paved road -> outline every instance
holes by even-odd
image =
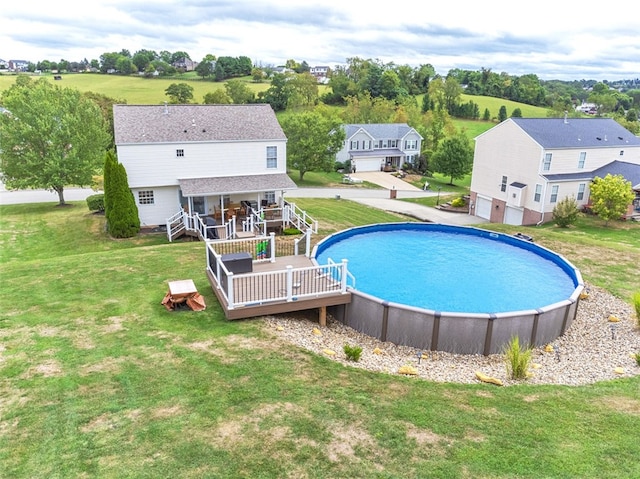
[[[447,224],[468,225],[486,223],[483,219],[463,213],[454,213],[399,200],[403,198],[411,198],[435,196],[439,193],[428,190],[424,191],[386,173],[377,173],[373,172],[351,175],[361,179],[382,185],[381,189],[364,188],[357,185],[347,185],[337,188],[300,188],[286,192],[286,198],[333,198],[348,199],[369,206],[406,215],[424,221]],[[0,182],[0,205],[48,202],[58,202],[58,194],[43,190],[29,190],[7,191]],[[65,190],[65,201],[84,201],[86,197],[97,193],[89,188],[70,188]],[[396,199],[391,198],[392,193],[396,194]]]

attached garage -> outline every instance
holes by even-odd
[[[478,195],[476,199],[476,216],[490,221],[491,211],[491,206],[492,204],[491,199],[484,197]]]
[[[352,158],[352,166],[355,166],[357,172],[380,171],[381,163],[381,158]]]
[[[524,208],[518,208],[510,206],[506,206],[503,223],[511,225],[522,225],[523,216]]]

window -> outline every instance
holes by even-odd
[[[580,169],[584,168],[585,164],[586,156],[586,152],[581,152],[580,155],[578,164],[578,168]]]
[[[416,165],[417,155],[407,155],[406,158],[406,163],[413,164],[411,165]]]
[[[536,184],[535,188],[534,201],[536,202],[540,202],[541,198],[542,186],[541,184]]]
[[[619,155],[619,156],[623,156],[624,154],[624,150],[620,150]]]
[[[579,201],[584,199],[584,194],[586,185],[583,182],[581,185],[580,183],[578,187],[577,200]]]
[[[418,149],[417,148],[417,140],[406,140],[405,143],[405,149],[412,150]]]
[[[176,157],[184,157],[184,149],[177,149],[176,152]]]
[[[550,153],[546,153],[545,156],[543,166],[543,170],[545,171],[549,171],[550,169],[552,157],[552,154]]]
[[[267,191],[265,192],[264,193],[264,199],[267,203],[268,204],[274,204],[276,203],[275,198],[275,191]]]
[[[350,149],[353,150],[358,150],[359,142],[357,141],[351,141]]]
[[[556,203],[557,201],[559,186],[557,185],[553,185],[552,188],[550,200],[551,203]]]
[[[154,204],[154,191],[152,190],[140,190],[142,191],[138,191],[138,203],[141,205],[150,205]]]
[[[277,168],[277,147],[275,146],[269,146],[266,148],[267,164],[267,168]]]
[[[507,187],[507,176],[502,176],[502,180],[501,184],[500,189],[501,192],[505,192]]]
[[[388,140],[388,147],[391,148],[397,148],[398,146],[398,140]]]

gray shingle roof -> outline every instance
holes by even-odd
[[[640,165],[616,160],[593,171],[593,177],[597,177],[604,178],[607,174],[616,175],[622,175],[626,180],[631,182],[633,189],[640,189]]]
[[[387,124],[349,124],[345,125],[346,139],[350,138],[360,129],[367,131],[374,139],[398,139],[403,137],[412,129],[405,123],[391,123]]]
[[[590,181],[597,177],[604,178],[607,174],[618,175],[622,175],[626,180],[631,182],[634,189],[640,188],[640,164],[637,164],[615,160],[593,171],[585,171],[577,173],[543,175],[548,181],[580,181],[578,180]]]
[[[224,141],[286,140],[286,137],[270,105],[265,104],[245,105],[114,105],[114,128],[116,145],[134,143],[156,143]]]
[[[225,194],[257,192],[276,190],[285,190],[297,188],[296,184],[290,179],[288,174],[253,175],[222,177],[198,178],[179,179],[179,183],[184,197],[195,196],[203,196]]]
[[[617,147],[640,146],[640,138],[635,136],[619,124],[614,119],[604,118],[576,119],[572,118],[565,120],[561,118],[510,118],[539,144],[544,148],[578,148]]]

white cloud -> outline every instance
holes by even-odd
[[[585,2],[541,0],[525,5],[508,2],[481,2],[466,0],[438,4],[401,0],[362,7],[362,2],[278,0],[158,0],[151,2],[136,0],[97,0],[80,3],[69,0],[40,3],[35,7],[28,1],[6,3],[0,11],[0,59],[77,60],[98,58],[102,53],[127,49],[133,53],[139,49],[187,51],[195,61],[207,54],[236,56],[245,55],[262,64],[281,64],[290,58],[314,64],[335,65],[355,56],[415,66],[430,62],[441,75],[453,68],[476,69],[484,68],[516,74],[534,73],[544,79],[606,79],[635,78],[640,76],[640,17],[623,11],[595,12]]]

